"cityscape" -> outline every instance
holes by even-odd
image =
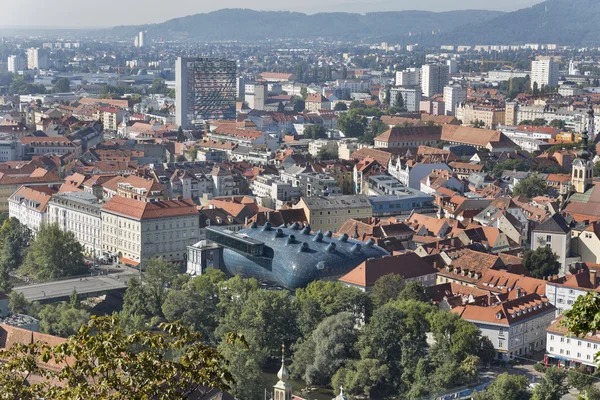
[[[0,25],[0,386],[2,399],[392,400],[600,400],[600,40],[596,31],[600,2],[593,0],[551,0],[478,6],[467,0],[451,5],[432,0],[421,5],[367,0],[340,4],[279,5],[263,0],[244,10],[233,0],[214,6],[176,0],[159,13],[151,0],[132,17],[98,9],[95,21],[85,26],[76,21],[80,12],[94,13],[92,6],[64,0],[56,9],[74,7],[70,24],[57,21],[50,9],[46,25],[36,15],[25,25],[26,5],[3,4],[7,25]]]

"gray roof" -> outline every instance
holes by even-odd
[[[339,209],[358,208],[371,207],[368,197],[365,195],[341,195],[337,196],[325,196],[303,197],[304,202],[309,209]]]
[[[558,213],[556,213],[544,222],[535,228],[535,232],[556,233],[561,233],[566,234],[570,232],[570,228],[569,225],[563,216]]]

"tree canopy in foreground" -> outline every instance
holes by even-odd
[[[117,317],[98,317],[93,319],[81,328],[79,332],[61,344],[54,346],[39,342],[27,345],[18,344],[0,352],[0,358],[5,361],[0,367],[0,385],[3,389],[0,398],[30,400],[42,398],[47,400],[58,399],[82,400],[93,399],[137,400],[148,399],[185,399],[208,390],[228,390],[231,380],[224,358],[216,349],[203,345],[201,335],[189,330],[178,323],[160,324],[158,333],[141,331],[128,335],[120,328]],[[233,334],[228,336],[230,342],[238,341]],[[32,379],[35,375],[43,379]],[[57,368],[43,368],[53,365]]]

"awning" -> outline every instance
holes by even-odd
[[[139,266],[140,263],[126,258],[121,256],[120,261],[121,262],[131,266],[135,267]]]

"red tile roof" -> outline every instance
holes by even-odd
[[[389,274],[393,274],[402,275],[405,279],[409,279],[432,274],[434,274],[438,271],[430,265],[415,253],[407,253],[399,255],[367,260],[339,279],[339,281],[350,284],[367,288],[373,286],[378,279],[383,276]]]
[[[182,216],[197,216],[198,214],[196,207],[192,200],[188,199],[180,200],[168,200],[152,202],[144,202],[119,196],[115,196],[101,208],[105,211],[140,220],[147,219],[166,218]]]

